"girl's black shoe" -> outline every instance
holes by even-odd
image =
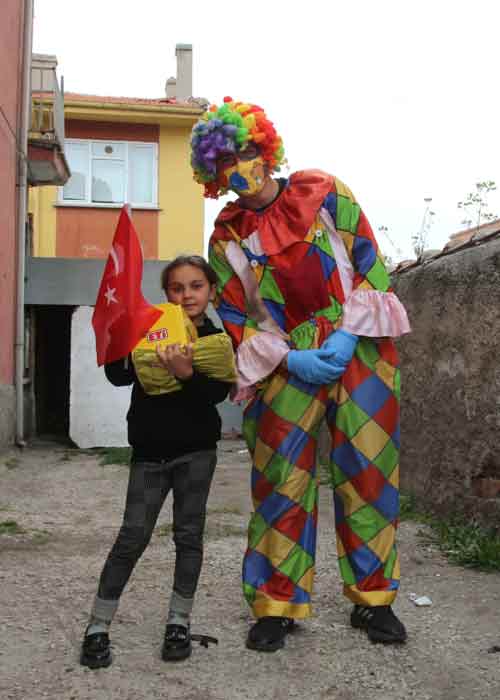
[[[190,631],[187,627],[181,625],[167,624],[162,651],[162,659],[165,661],[174,661],[186,659],[192,654],[192,645]]]
[[[391,606],[377,606],[371,607],[355,605],[351,615],[351,624],[354,628],[365,629],[371,642],[388,643],[405,643],[407,636],[406,629],[402,623],[393,612]]]
[[[110,642],[108,633],[94,633],[96,634],[85,635],[82,645],[80,660],[81,665],[86,666],[91,669],[95,669],[109,667],[112,662],[112,656],[110,648]]]
[[[284,641],[287,634],[292,631],[295,624],[294,620],[286,617],[269,616],[260,618],[251,628],[248,634],[246,642],[247,648],[254,650],[268,652],[273,652],[284,647]]]

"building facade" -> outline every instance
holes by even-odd
[[[15,330],[16,270],[16,248],[17,212],[16,189],[17,163],[17,141],[19,128],[22,88],[21,80],[22,64],[22,40],[23,6],[16,0],[5,0],[0,13],[0,59],[4,72],[2,96],[2,111],[0,115],[0,161],[3,165],[0,169],[0,239],[2,251],[0,258],[0,325],[2,329],[2,340],[0,344],[0,447],[13,441],[15,416],[14,357]]]
[[[189,157],[191,127],[204,111],[207,102],[191,97],[191,45],[177,45],[177,78],[168,80],[166,97],[155,99],[108,97],[64,93],[65,152],[72,173],[66,184],[31,191],[30,203],[32,227],[31,256],[28,260],[26,296],[32,327],[32,392],[29,402],[31,433],[72,440],[78,447],[127,444],[125,417],[131,390],[118,390],[106,381],[102,368],[97,367],[91,317],[102,273],[110,248],[121,208],[125,202],[131,206],[133,221],[142,245],[144,256],[143,292],[151,303],[165,301],[160,286],[160,273],[166,261],[181,253],[203,253],[204,204],[201,189],[193,180]]]
[[[140,236],[146,260],[166,260],[184,250],[203,253],[203,201],[199,188],[193,180],[189,160],[189,141],[191,128],[204,109],[196,102],[181,102],[172,98],[154,100],[89,96],[65,93],[65,147],[72,175],[65,187],[46,188],[33,192],[30,206],[33,216],[33,256],[38,257],[81,258],[106,258],[108,253],[121,206],[127,201],[131,206],[134,222]]]
[[[29,388],[29,358],[27,338],[29,332],[24,313],[24,292],[25,258],[29,241],[30,219],[27,213],[28,190],[49,185],[64,185],[70,175],[64,152],[64,128],[62,96],[54,72],[48,85],[37,85],[36,57],[32,57],[33,0],[5,0],[0,7],[0,59],[2,67],[2,104],[0,119],[0,250],[0,327],[2,331],[0,347],[0,447],[24,443],[24,395]],[[42,106],[32,96],[32,83],[45,95],[50,95],[50,106]]]

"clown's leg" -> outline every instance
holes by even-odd
[[[399,434],[399,372],[397,368],[397,356],[391,341],[377,343],[365,338],[360,341],[354,358],[345,374],[332,391],[332,400],[328,407],[327,418],[332,437],[331,469],[334,492],[338,554],[345,595],[356,604],[362,606],[389,606],[395,599],[399,583],[399,564],[395,541],[395,535],[399,517],[398,466]]]
[[[282,374],[276,374],[267,387],[247,408],[244,419],[244,433],[252,459],[252,493],[255,511],[249,525],[248,547],[243,564],[243,580],[244,594],[256,618],[269,617],[305,618],[311,614],[311,593],[314,571],[317,517],[316,439],[319,424],[324,414],[326,391]]]

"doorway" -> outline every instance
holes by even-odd
[[[71,346],[71,322],[74,306],[38,306],[35,311],[35,398],[36,432],[39,437],[61,441],[69,441],[70,374]]]

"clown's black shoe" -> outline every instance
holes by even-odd
[[[249,649],[266,652],[272,652],[284,647],[284,641],[287,634],[292,631],[295,624],[293,619],[282,617],[269,617],[259,618],[251,628],[247,636],[246,645]]]
[[[378,606],[370,607],[355,605],[350,618],[352,627],[365,630],[370,640],[376,643],[404,643],[407,638],[406,630],[403,624],[397,617],[390,606]]]

